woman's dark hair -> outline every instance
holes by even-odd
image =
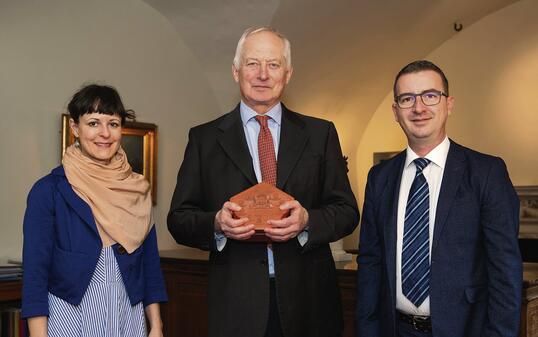
[[[126,110],[116,89],[110,86],[93,84],[83,86],[77,93],[76,91],[68,105],[69,116],[78,124],[80,116],[91,113],[97,113],[111,115],[119,115],[121,119],[121,125],[125,124],[126,119],[134,119],[135,115],[133,110]]]

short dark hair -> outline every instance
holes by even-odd
[[[449,93],[449,84],[447,78],[443,72],[438,66],[431,62],[426,60],[418,60],[410,63],[403,67],[396,76],[394,81],[393,90],[395,99],[397,95],[396,90],[396,86],[398,81],[400,77],[406,74],[415,73],[430,70],[436,72],[441,77],[443,84],[443,88],[444,92],[448,97]]]
[[[119,115],[121,119],[121,125],[125,124],[126,119],[134,119],[135,115],[133,110],[126,110],[116,89],[111,86],[94,84],[84,85],[79,91],[77,91],[73,96],[67,107],[71,118],[78,124],[80,116],[91,113],[97,113],[111,115]]]

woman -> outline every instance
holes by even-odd
[[[75,94],[68,106],[70,127],[76,139],[75,144],[67,148],[60,166],[38,181],[29,193],[24,221],[24,236],[23,259],[24,265],[22,315],[27,319],[31,337],[80,336],[147,336],[144,309],[149,323],[149,337],[163,336],[159,302],[167,301],[157,248],[156,234],[151,215],[152,204],[149,183],[140,175],[133,172],[120,145],[122,126],[127,118],[133,118],[132,111],[126,111],[116,90],[109,86],[87,85]]]

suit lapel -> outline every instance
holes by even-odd
[[[433,255],[438,244],[440,236],[447,222],[447,218],[460,185],[464,170],[465,164],[465,159],[461,147],[457,144],[451,141],[450,149],[448,153],[439,196],[437,203],[432,249],[432,255]]]
[[[235,165],[249,181],[253,185],[257,184],[257,180],[255,174],[252,163],[252,159],[249,152],[241,119],[238,105],[235,109],[224,118],[219,126],[220,133],[217,135],[217,139],[220,145],[230,159]]]
[[[380,214],[385,215],[385,221],[383,225],[385,254],[387,263],[387,275],[389,275],[389,283],[391,294],[395,295],[391,297],[395,306],[395,296],[396,292],[395,288],[396,270],[396,250],[397,228],[397,219],[399,195],[400,184],[406,156],[406,152],[404,151],[395,157],[393,162],[386,175],[387,183],[380,200],[384,201],[385,211],[380,212]]]
[[[88,204],[81,199],[74,191],[72,187],[69,183],[66,177],[62,166],[54,173],[58,175],[63,176],[63,179],[58,183],[57,187],[60,193],[68,204],[81,219],[98,235],[94,217],[91,209]]]
[[[279,189],[283,189],[292,171],[299,160],[308,140],[308,136],[305,132],[304,128],[305,124],[296,113],[289,111],[282,103],[282,115],[281,130],[278,154],[277,163],[277,186]]]

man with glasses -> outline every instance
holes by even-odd
[[[404,67],[397,75],[394,84],[393,112],[408,140],[407,149],[391,159],[373,167],[368,176],[359,244],[357,294],[357,336],[364,337],[424,336],[447,337],[467,337],[471,336],[506,337],[518,335],[522,280],[522,264],[517,241],[519,225],[519,202],[502,159],[477,152],[456,143],[447,137],[445,125],[454,105],[454,98],[449,95],[448,82],[442,70],[429,61],[415,61]]]

